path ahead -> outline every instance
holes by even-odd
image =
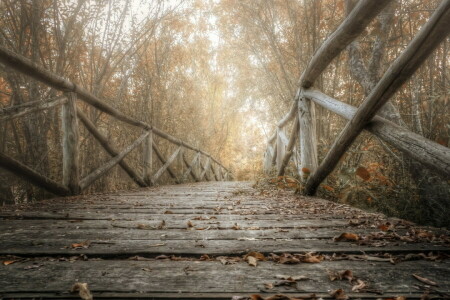
[[[341,288],[353,298],[384,299],[390,296],[405,296],[409,299],[420,298],[429,279],[439,285],[431,288],[441,298],[450,293],[450,260],[444,260],[450,251],[448,236],[430,232],[402,220],[386,220],[382,215],[370,214],[342,205],[315,198],[300,198],[291,192],[279,191],[259,192],[250,183],[236,182],[208,182],[145,189],[115,194],[54,199],[18,210],[3,208],[0,214],[0,255],[3,262],[0,267],[0,297],[76,297],[68,292],[75,282],[87,283],[95,298],[189,298],[230,299],[234,295],[247,296],[260,293],[264,298],[272,294],[329,296],[329,292]],[[381,296],[374,292],[384,292]]]

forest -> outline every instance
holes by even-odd
[[[76,83],[124,114],[145,122],[208,152],[233,172],[235,179],[283,189],[296,188],[302,176],[291,160],[282,179],[273,171],[268,175],[263,173],[263,154],[277,123],[289,110],[297,91],[299,78],[315,52],[350,12],[357,1],[351,0],[106,0],[1,0],[0,5],[0,46],[26,57],[36,64]],[[374,135],[362,132],[318,191],[320,197],[428,225],[449,227],[450,178],[420,164]],[[387,5],[358,38],[345,48],[313,85],[318,90],[345,103],[358,107],[394,61],[418,32],[441,2],[436,0],[397,0]],[[382,109],[380,116],[445,147],[450,147],[449,37],[446,38]],[[62,177],[61,108],[56,106],[47,110],[12,119],[0,118],[0,152],[12,157],[49,178],[57,179]],[[0,112],[11,110],[15,106],[59,97],[62,93],[7,67],[0,63]],[[110,142],[122,150],[140,135],[135,129],[83,103],[77,103],[78,107]],[[0,204],[24,204],[48,198],[53,195],[0,168]],[[326,109],[316,105],[315,113],[318,159],[322,160],[348,121]],[[88,174],[110,158],[85,127],[80,126],[80,174]],[[111,172],[90,186],[85,193],[97,193],[135,188],[133,181],[117,165]],[[134,169],[143,170],[141,151],[133,151],[125,158]],[[157,140],[158,147],[165,152],[173,152],[176,148],[165,140]],[[161,183],[173,183],[169,174],[162,174]],[[185,169],[181,160],[174,162],[173,169]],[[299,147],[295,147],[292,160],[299,160]],[[154,169],[162,164],[154,160]]]

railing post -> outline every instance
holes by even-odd
[[[151,178],[152,178],[153,155],[152,147],[153,139],[153,132],[151,129],[148,136],[145,140],[144,144],[143,157],[143,179],[146,184],[150,186],[153,185]]]
[[[76,107],[76,101],[77,97],[75,93],[71,92],[64,93],[69,101],[63,103],[61,117],[62,115],[63,147],[63,184],[69,188],[71,194],[80,194],[79,177],[79,140],[78,125]]]
[[[276,162],[277,172],[279,171],[282,165],[283,159],[285,155],[286,150],[286,146],[282,137],[282,134],[284,134],[283,128],[277,127],[277,136],[276,140],[277,146],[277,153]]]
[[[263,164],[264,173],[269,174],[272,168],[272,166],[273,150],[271,145],[269,144],[264,154],[264,166]]]
[[[298,102],[298,113],[300,125],[300,132],[299,130],[300,140],[300,175],[303,176],[303,170],[308,169],[307,174],[316,170],[318,166],[317,148],[316,129],[316,125],[314,103],[312,103],[310,99],[307,98],[302,95],[300,95]]]

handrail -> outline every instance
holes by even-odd
[[[45,101],[34,101],[18,106],[5,108],[0,110],[0,121],[10,120],[34,112],[50,108],[62,104],[63,146],[63,184],[58,183],[46,177],[39,174],[30,168],[0,152],[0,166],[21,177],[57,195],[79,194],[81,192],[116,165],[120,165],[135,183],[142,187],[154,185],[165,171],[174,179],[176,183],[180,183],[190,175],[195,181],[215,179],[220,180],[232,180],[231,172],[209,154],[159,129],[144,122],[132,118],[119,111],[88,91],[67,79],[47,70],[21,55],[15,53],[0,45],[0,62],[64,93],[64,95]],[[144,130],[141,136],[121,152],[117,151],[75,104],[77,98],[94,107],[125,123],[138,127]],[[95,170],[83,179],[79,179],[78,152],[78,118],[82,122],[89,132],[98,140],[100,144],[112,157],[110,161]],[[142,177],[123,160],[130,152],[144,142],[144,171]],[[166,160],[154,142],[152,133],[178,146],[174,153]],[[180,180],[170,166],[181,154],[185,163],[190,171]],[[152,157],[153,151],[163,165],[155,174],[151,174]],[[195,157],[191,164],[187,163],[184,153],[183,148],[196,152]],[[217,176],[214,164],[225,174],[224,176]],[[201,156],[206,157],[207,162],[206,167],[202,167]],[[196,168],[201,168],[201,176],[196,172]]]
[[[291,120],[293,107],[297,107],[299,112],[298,117],[300,124],[300,155],[308,160],[302,158],[300,164],[296,166],[301,175],[308,174],[305,185],[304,194],[313,195],[322,181],[330,174],[344,153],[364,128],[425,166],[446,177],[450,177],[450,149],[429,140],[376,115],[377,111],[383,106],[403,83],[409,78],[440,43],[450,32],[450,1],[443,0],[428,21],[410,43],[401,55],[397,58],[360,107],[356,108],[332,98],[318,91],[310,88],[316,79],[339,53],[354,39],[360,34],[370,21],[364,18],[373,18],[391,1],[379,1],[361,0],[352,12],[331,36],[325,41],[311,60],[300,78],[300,85],[289,113],[284,116],[282,120],[277,123],[277,131],[269,140],[265,155],[264,171],[269,172],[272,166],[277,165],[277,175],[282,175],[292,153],[292,144],[296,138],[296,126],[295,124],[288,144],[279,138],[279,131]],[[316,104],[334,112],[349,120],[349,121],[319,166],[317,162],[317,152],[314,152],[317,142],[313,135],[315,123],[313,116],[314,110],[311,100]],[[364,19],[364,23],[357,23]]]
[[[183,146],[194,151],[200,152],[206,156],[211,157],[211,155],[193,146],[188,144],[173,136],[164,132],[161,130],[142,121],[139,121],[125,115],[85,89],[65,78],[45,69],[27,58],[19,54],[13,52],[0,44],[0,61],[6,65],[21,72],[26,75],[44,83],[58,90],[65,92],[72,92],[76,94],[79,99],[112,116],[119,120],[131,125],[142,128],[146,130],[152,130],[157,135],[177,145],[183,144]],[[216,163],[222,165],[217,159],[212,158]],[[223,165],[222,166],[225,170],[229,172]]]

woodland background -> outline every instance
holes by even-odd
[[[1,0],[0,5],[0,44],[79,84],[128,115],[147,122],[206,151],[231,168],[238,180],[256,180],[261,178],[262,158],[266,141],[273,132],[275,123],[288,111],[296,89],[298,80],[309,59],[324,39],[334,31],[354,4],[352,0],[169,0],[40,0]],[[450,197],[449,178],[443,178],[413,162],[375,137],[363,134],[357,140],[320,191],[320,196],[424,223],[440,226],[449,226]],[[320,78],[316,86],[325,93],[347,103],[358,106],[390,64],[402,51],[440,2],[436,0],[397,0],[383,11],[360,38],[337,58]],[[449,39],[447,39],[387,105],[382,112],[385,117],[447,147],[450,143]],[[60,109],[56,108],[10,121],[0,121],[0,151],[10,155],[50,178],[61,178],[61,130]],[[58,96],[58,92],[0,65],[0,109],[28,102]],[[51,196],[0,169],[0,203],[24,203]],[[138,135],[133,129],[93,109],[78,104],[119,150],[131,143]],[[346,122],[339,117],[317,106],[317,131],[320,161]],[[81,171],[85,175],[110,158],[81,125]],[[99,192],[130,188],[134,183],[116,166],[114,171],[94,184],[87,192]],[[141,151],[134,151],[126,160],[137,168],[141,168]],[[171,146],[160,140],[159,148],[169,151]],[[295,176],[297,170],[291,169],[291,175]]]

